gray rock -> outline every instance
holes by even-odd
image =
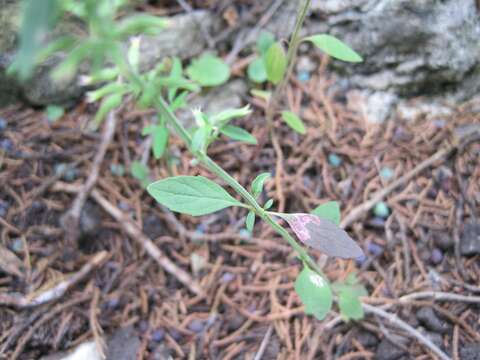
[[[467,223],[464,227],[463,233],[461,234],[460,243],[460,251],[462,255],[466,256],[470,256],[480,254],[480,223]]]
[[[475,94],[480,87],[480,44],[478,40],[480,33],[480,20],[475,0],[446,0],[442,1],[430,0],[411,1],[407,0],[319,0],[313,2],[312,8],[320,20],[310,23],[309,33],[327,32],[340,38],[362,54],[366,60],[363,64],[351,66],[339,62],[335,64],[348,73],[355,85],[378,91],[390,91],[402,95],[432,94],[452,90],[457,98],[467,98]]]
[[[434,232],[432,235],[433,239],[433,243],[439,248],[443,250],[447,250],[452,249],[454,245],[454,241],[452,236],[450,234],[443,232]]]
[[[99,207],[90,201],[86,201],[82,210],[80,220],[80,229],[83,236],[87,236],[96,235],[101,227],[101,213]]]
[[[446,333],[450,331],[451,327],[447,322],[439,318],[432,308],[428,307],[421,307],[416,313],[416,317],[422,325],[423,325],[429,330],[442,334]]]
[[[375,359],[378,360],[396,360],[403,356],[405,353],[405,351],[394,344],[392,344],[389,340],[385,339],[383,339],[377,348],[375,355]]]
[[[107,345],[107,353],[106,360],[129,360],[137,358],[137,352],[141,344],[140,338],[137,335],[133,327],[129,327],[125,328],[122,328],[116,331],[109,339]]]
[[[460,358],[463,360],[480,360],[480,343],[475,343],[477,344],[470,344],[462,346],[461,345],[460,352]]]
[[[178,112],[179,119],[188,127],[193,125],[193,117],[190,109],[199,108],[205,113],[209,115],[213,115],[229,108],[238,108],[244,105],[243,104],[242,98],[247,94],[248,88],[245,82],[239,79],[228,82],[228,83],[221,86],[210,89],[203,90],[202,92],[193,96],[189,101],[188,109],[184,109]]]

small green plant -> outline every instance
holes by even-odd
[[[228,109],[216,114],[206,114],[199,110],[192,110],[196,125],[189,129],[185,128],[175,115],[175,111],[186,106],[186,95],[202,86],[213,86],[226,82],[230,74],[229,68],[214,55],[204,55],[193,61],[186,71],[190,79],[184,77],[179,59],[166,59],[148,71],[140,71],[140,38],[133,38],[127,51],[121,45],[131,35],[156,33],[168,24],[168,20],[143,14],[117,19],[117,12],[126,4],[126,0],[87,0],[83,1],[65,0],[55,2],[59,14],[66,12],[86,23],[87,35],[80,37],[69,35],[55,40],[45,47],[36,46],[34,59],[41,60],[59,51],[64,51],[68,54],[52,75],[56,79],[74,76],[79,66],[88,59],[92,66],[90,74],[82,79],[83,83],[96,84],[100,87],[88,93],[88,101],[101,103],[92,124],[97,128],[108,112],[116,110],[126,98],[134,100],[138,107],[157,109],[157,117],[141,131],[144,136],[152,136],[152,150],[155,158],[161,158],[167,148],[170,129],[174,130],[198,162],[229,187],[233,194],[215,182],[202,176],[179,176],[162,179],[150,184],[149,168],[137,161],[133,162],[130,170],[154,199],[172,211],[193,216],[201,216],[233,206],[247,209],[246,227],[250,232],[254,231],[255,219],[259,218],[270,226],[289,243],[304,266],[295,283],[295,289],[304,305],[306,313],[322,320],[329,311],[335,298],[345,319],[360,319],[363,315],[359,297],[367,294],[353,275],[332,285],[307,250],[310,246],[330,256],[348,259],[362,256],[362,250],[338,225],[340,221],[340,211],[337,203],[332,202],[321,205],[310,214],[300,213],[287,214],[270,211],[274,201],[270,198],[262,205],[257,201],[270,174],[260,174],[250,183],[250,192],[208,156],[208,146],[222,135],[251,145],[258,143],[253,135],[241,128],[231,124],[232,120],[247,116],[251,111],[248,106],[240,109]],[[262,78],[260,69],[263,65],[266,79],[277,86],[273,95],[263,94],[270,101],[272,109],[276,106],[282,87],[291,71],[299,41],[310,41],[330,55],[349,61],[358,61],[359,56],[332,36],[320,35],[299,39],[299,31],[303,23],[310,1],[306,0],[301,6],[295,30],[286,53],[282,44],[267,34],[260,38],[257,45],[263,64],[257,63],[251,71],[259,83]],[[306,132],[303,122],[293,112],[283,111],[283,117],[287,124],[300,133]],[[25,48],[22,44],[14,70],[28,73],[24,60]],[[298,241],[278,221],[284,220],[296,236]],[[29,0],[26,5],[35,7],[36,0]]]

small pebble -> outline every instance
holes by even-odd
[[[120,302],[118,298],[111,298],[113,299],[109,299],[107,303],[107,308],[111,309],[112,310],[116,309],[119,306]]]
[[[128,203],[124,201],[119,201],[118,206],[121,210],[126,211],[130,210],[130,207]]]
[[[194,333],[198,333],[202,332],[205,327],[205,322],[201,320],[197,319],[195,319],[191,321],[188,326],[188,329],[194,332]]]
[[[12,141],[10,139],[6,138],[5,138],[0,141],[0,148],[3,150],[8,153],[13,151],[14,150],[14,146]]]
[[[379,217],[375,217],[369,222],[369,226],[370,225],[374,227],[380,228],[384,228],[385,224],[385,219]]]
[[[139,331],[143,333],[147,331],[149,327],[149,325],[148,321],[144,320],[141,320],[139,324]]]
[[[14,252],[18,253],[23,252],[24,248],[24,243],[22,239],[20,238],[14,238],[11,245],[11,250]]]
[[[6,217],[6,216],[8,212],[9,207],[8,203],[0,200],[0,217]]]
[[[227,272],[223,274],[221,280],[222,283],[228,283],[234,280],[235,279],[235,275],[231,273]]]
[[[393,170],[389,167],[383,167],[380,172],[380,175],[383,180],[389,180],[393,178],[395,174]]]
[[[151,339],[156,342],[162,342],[165,336],[165,332],[163,328],[158,328],[154,330],[151,335]]]
[[[450,331],[451,327],[447,322],[440,318],[432,308],[428,307],[421,307],[416,313],[416,317],[421,324],[426,328],[437,333],[441,333],[442,334],[446,333]]]
[[[355,259],[357,266],[361,267],[367,260],[369,258],[365,255],[362,255],[360,256]]]
[[[65,172],[63,176],[63,179],[67,182],[73,182],[77,177],[77,170],[73,167],[69,166]]]
[[[110,170],[112,174],[112,175],[120,177],[124,176],[125,173],[125,169],[123,165],[119,164],[111,164],[110,166]]]
[[[302,82],[306,82],[310,80],[310,73],[307,71],[303,70],[299,72],[297,76],[298,80]]]
[[[328,160],[331,166],[335,167],[339,167],[342,163],[342,159],[336,154],[332,153],[328,155]]]
[[[367,246],[367,252],[373,255],[374,256],[378,256],[382,254],[384,250],[384,248],[376,243],[370,242]]]
[[[247,229],[243,228],[239,230],[239,235],[241,235],[243,237],[251,238],[252,235]]]
[[[6,120],[4,118],[0,117],[0,131],[4,131],[7,128],[8,124]]]
[[[430,259],[433,264],[437,265],[441,263],[443,259],[443,253],[440,249],[436,248],[435,247],[432,251],[431,257]]]
[[[169,332],[170,336],[176,341],[177,341],[181,340],[183,336],[182,335],[180,332],[175,329],[170,329]]]
[[[375,216],[382,218],[386,218],[389,216],[390,212],[390,210],[388,206],[385,202],[380,202],[376,204],[373,211]]]

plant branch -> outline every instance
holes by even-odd
[[[287,70],[283,78],[280,83],[275,89],[267,106],[266,115],[267,124],[270,130],[273,128],[273,117],[275,113],[275,109],[285,86],[292,73],[297,54],[298,47],[301,41],[300,36],[300,32],[304,22],[312,0],[304,0],[299,3],[298,13],[293,33],[292,33],[287,53]]]
[[[157,97],[155,101],[155,105],[158,111],[164,116],[167,121],[175,130],[180,137],[185,143],[188,148],[204,166],[218,177],[224,181],[240,195],[258,216],[268,224],[280,235],[288,242],[297,253],[299,257],[318,273],[322,274],[321,270],[316,263],[308,254],[304,248],[280,225],[260,206],[252,195],[235,179],[209,157],[204,153],[192,150],[191,145],[191,138],[189,134],[170,109],[165,101],[162,97]]]

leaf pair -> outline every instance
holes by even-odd
[[[250,106],[246,106],[239,109],[229,109],[213,116],[208,116],[200,110],[192,110],[198,127],[193,129],[192,138],[192,150],[206,152],[208,146],[217,138],[219,133],[220,133],[234,140],[240,141],[255,145],[257,142],[256,138],[245,130],[237,126],[231,125],[228,123],[235,118],[246,116],[251,113]]]
[[[364,286],[359,283],[354,273],[351,273],[344,282],[338,282],[332,285],[338,296],[338,303],[342,317],[346,320],[361,320],[364,316],[363,308],[359,298],[368,295],[368,294]]]
[[[332,287],[338,297],[338,305],[342,316],[346,321],[351,320],[359,320],[364,317],[364,313],[360,298],[368,295],[364,286],[360,284],[353,273],[349,274],[345,282],[337,282],[331,287],[326,279],[312,270],[304,263],[304,268],[295,281],[295,290],[305,307],[305,313],[315,316],[319,320],[323,320],[332,307],[333,300]]]

